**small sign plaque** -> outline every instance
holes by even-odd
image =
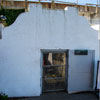
[[[76,55],[88,55],[88,50],[75,50],[74,53]]]

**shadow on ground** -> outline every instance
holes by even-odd
[[[38,97],[24,98],[16,98],[15,99],[13,98],[8,100],[99,100],[95,94],[93,93],[82,93],[72,94],[68,94],[65,92],[55,92],[51,93],[45,93]]]

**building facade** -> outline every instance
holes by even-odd
[[[42,6],[38,4],[33,4],[29,6],[29,12],[26,12],[18,16],[18,17],[14,23],[10,26],[9,27],[5,27],[2,31],[2,38],[0,41],[0,92],[2,92],[6,93],[10,97],[32,96],[40,96],[41,93],[42,95],[43,87],[43,82],[42,84],[43,78],[43,66],[44,62],[43,58],[43,54],[45,51],[52,52],[50,53],[57,51],[61,52],[61,51],[65,53],[68,50],[72,50],[72,51],[77,49],[80,50],[91,50],[95,51],[95,67],[93,67],[94,74],[93,77],[94,81],[91,83],[95,84],[92,86],[92,90],[94,90],[96,83],[95,85],[96,79],[96,65],[97,61],[99,58],[99,49],[98,32],[94,30],[89,26],[88,22],[84,17],[80,16],[78,16],[78,10],[75,8],[71,8],[71,7],[66,10],[48,9],[42,8]],[[78,80],[78,76],[82,76],[84,81],[86,81],[86,74],[84,73],[85,74],[80,74],[76,75],[77,81],[71,79],[71,82],[77,84]],[[73,71],[69,73],[70,77],[74,72]],[[74,87],[71,86],[72,90]],[[78,72],[78,68],[74,67],[76,68]],[[93,54],[91,57],[93,57],[94,53]],[[70,94],[70,90],[69,88],[69,92]],[[84,60],[86,59],[81,58]],[[86,86],[89,87],[89,85]],[[87,90],[89,90],[88,87]]]

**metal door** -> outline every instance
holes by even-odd
[[[94,61],[94,57],[95,51],[93,50],[87,50],[89,51],[85,50],[69,50],[69,56],[68,65],[69,63],[68,72],[68,93],[80,92],[83,91],[89,91],[93,90],[93,75]]]
[[[43,92],[57,91],[64,90],[65,90],[65,83],[66,85],[65,80],[65,73],[66,59],[66,54],[64,53],[52,53],[48,52],[50,53],[44,53],[43,56]]]

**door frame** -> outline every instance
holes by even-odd
[[[68,56],[69,52],[68,54],[69,50],[70,49],[41,49],[41,53],[40,66],[41,73],[40,80],[41,84],[40,82],[41,90],[41,94],[43,94],[43,53],[49,53],[47,52],[56,53],[65,53],[66,55],[66,59],[65,72],[65,91],[68,92],[68,66],[69,68],[68,61]]]

